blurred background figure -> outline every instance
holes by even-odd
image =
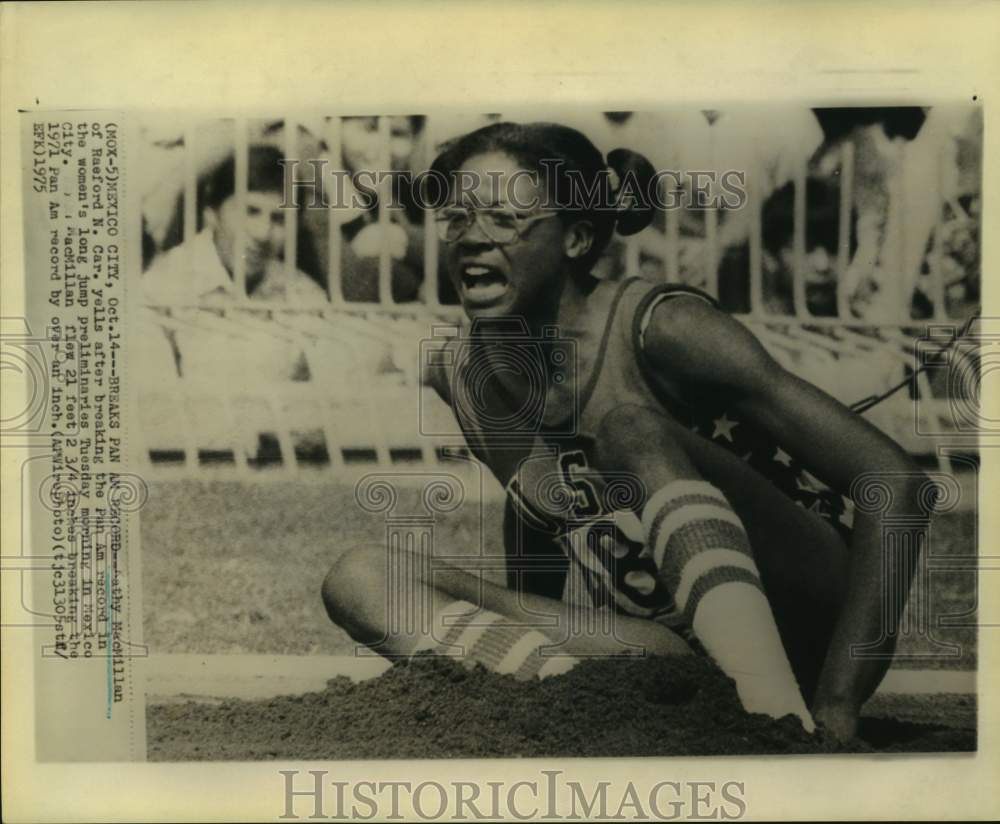
[[[958,310],[955,289],[947,284],[962,280],[962,292],[973,278],[978,285],[978,263],[971,247],[978,248],[978,230],[974,242],[965,231],[978,221],[967,209],[978,200],[981,175],[981,111],[967,107],[936,106],[932,108],[908,107],[882,107],[815,109],[825,140],[812,162],[813,173],[833,181],[840,173],[840,160],[846,146],[853,153],[852,205],[856,212],[857,249],[845,273],[843,288],[849,296],[853,315],[875,322],[898,316],[903,308],[916,318],[929,316],[935,309]],[[932,270],[938,266],[947,267],[957,248],[962,247],[962,274],[943,272],[946,283],[942,294]],[[973,289],[978,303],[978,286]]]
[[[247,190],[241,212],[235,188],[235,157],[232,148],[197,177],[196,235],[183,239],[183,194],[175,192],[175,209],[160,227],[160,238],[180,241],[152,256],[140,282],[149,315],[149,333],[138,350],[144,367],[141,371],[150,397],[157,400],[145,414],[148,434],[164,443],[183,441],[179,429],[191,425],[197,431],[199,448],[207,455],[231,454],[237,448],[252,459],[259,449],[259,431],[274,428],[262,404],[244,404],[239,413],[219,396],[222,388],[230,399],[266,391],[266,387],[308,380],[310,373],[302,341],[264,322],[268,306],[322,306],[327,300],[322,286],[300,269],[286,265],[287,231],[286,210],[282,208],[284,184],[283,154],[276,146],[253,142],[247,149]],[[181,409],[176,398],[166,397],[181,378],[187,391]],[[241,230],[244,282],[236,282]],[[153,238],[146,215],[147,238]],[[261,311],[249,308],[259,302]]]
[[[283,202],[284,178],[281,153],[271,146],[253,145],[248,149],[248,186],[241,215],[235,189],[235,158],[231,153],[199,180],[199,233],[153,258],[142,280],[146,301],[153,304],[182,305],[251,299],[303,304],[325,302],[325,294],[315,281],[302,271],[285,265],[286,232]],[[235,282],[236,258],[242,254],[245,280],[242,284]],[[242,227],[244,248],[236,248]]]
[[[727,247],[744,243],[748,238],[753,211],[745,205],[740,208],[698,208],[692,171],[709,171],[714,177],[709,189],[711,201],[725,195],[720,182],[727,172],[743,172],[745,193],[759,204],[765,203],[773,193],[792,182],[822,141],[822,133],[812,112],[804,106],[783,105],[763,107],[734,107],[700,111],[700,120],[689,116],[682,121],[683,131],[678,137],[677,164],[690,174],[684,177],[687,202],[694,205],[682,211],[681,236],[690,238],[697,256],[687,254],[686,281],[714,293],[717,268]]]
[[[814,316],[834,316],[838,313],[836,265],[839,239],[839,190],[822,179],[808,178],[806,182],[806,202],[805,253],[803,261],[807,309]],[[794,245],[794,184],[788,181],[768,197],[761,210],[763,247],[761,265],[763,289],[763,309],[767,314],[780,315],[793,315],[793,282],[796,265]],[[748,313],[751,308],[750,285],[750,256],[749,241],[745,240],[726,249],[719,267],[719,298],[725,308],[735,313]],[[852,237],[851,253],[856,248]]]
[[[159,400],[147,407],[172,444],[193,428],[209,453],[223,452],[236,434],[249,461],[283,461],[287,452],[334,455],[319,424],[329,413],[316,398],[288,400],[290,382],[334,398],[342,387],[365,383],[389,390],[413,382],[410,339],[420,338],[422,303],[457,304],[437,243],[411,181],[450,140],[493,122],[556,120],[584,132],[604,155],[617,148],[632,149],[673,175],[662,178],[661,197],[682,198],[683,208],[657,211],[651,225],[636,235],[612,240],[592,271],[602,280],[636,276],[682,283],[716,292],[725,309],[740,315],[758,308],[778,322],[796,316],[796,283],[801,279],[807,316],[898,325],[925,318],[965,320],[980,308],[982,115],[976,107],[734,108],[580,112],[567,115],[528,109],[478,115],[296,117],[292,136],[285,118],[212,119],[186,124],[154,116],[143,121],[143,161],[135,172],[142,195],[142,287],[151,331],[136,348],[146,366],[140,379]],[[813,332],[806,317],[769,337],[786,366],[848,399],[864,389],[877,394],[899,365],[845,353],[834,324]],[[708,198],[724,195],[718,180],[733,170],[744,174],[748,201],[739,208],[713,208],[697,203],[693,172],[709,174]],[[322,160],[315,199],[300,185],[296,212],[282,209],[285,158],[294,159],[296,183],[311,183]],[[245,213],[236,210],[234,153],[237,143],[248,146]],[[805,185],[803,248],[796,253],[796,185]],[[410,319],[376,308],[390,300],[416,309]],[[239,229],[245,238],[242,285],[235,281]],[[762,293],[750,300],[751,263],[760,268]],[[364,422],[368,413],[341,412],[339,418]],[[236,124],[245,129],[245,140],[236,141]]]
[[[764,109],[735,107],[728,110],[667,109],[662,111],[606,112],[598,119],[592,116],[569,121],[572,125],[587,134],[604,153],[622,146],[647,156],[657,170],[673,173],[661,178],[661,202],[679,201],[680,207],[669,211],[660,209],[647,229],[625,242],[617,239],[608,249],[597,270],[612,278],[637,273],[654,280],[667,279],[715,292],[715,272],[726,246],[737,246],[748,238],[750,215],[748,208],[728,208],[719,202],[733,200],[722,184],[724,174],[735,171],[744,174],[745,185],[760,202],[790,181],[822,143],[823,134],[811,110],[801,106],[774,106]]]
[[[424,251],[423,215],[409,185],[416,156],[422,149],[421,138],[425,122],[422,116],[388,116],[388,142],[379,129],[379,117],[345,117],[340,119],[340,154],[334,158],[326,140],[320,142],[318,156],[327,161],[323,183],[323,200],[333,206],[332,224],[339,227],[340,237],[335,249],[330,237],[331,209],[307,204],[303,209],[303,223],[309,236],[306,248],[312,254],[302,262],[318,279],[325,281],[331,271],[339,271],[339,284],[330,284],[331,294],[346,301],[375,303],[390,296],[379,295],[380,260],[384,245],[390,258],[392,301],[409,302],[417,299],[423,279]],[[376,175],[396,172],[388,185],[376,186]],[[381,199],[388,217],[384,225],[379,220]],[[332,270],[330,256],[335,253],[340,256]]]

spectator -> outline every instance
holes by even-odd
[[[816,114],[824,130],[825,143],[813,162],[817,174],[829,177],[840,174],[840,157],[845,145],[854,148],[853,204],[858,212],[858,249],[846,271],[844,287],[850,295],[853,314],[870,320],[887,319],[901,315],[928,316],[942,299],[928,277],[921,277],[928,248],[934,245],[935,227],[946,220],[944,205],[954,203],[960,184],[959,151],[963,134],[969,124],[968,107],[888,107],[817,109]]]
[[[806,188],[806,213],[804,270],[806,303],[809,313],[819,316],[835,316],[837,312],[837,283],[836,266],[839,238],[839,190],[821,179],[808,178]],[[797,263],[794,247],[794,183],[788,182],[775,191],[765,202],[762,209],[763,243],[761,267],[762,271],[764,310],[772,314],[792,314],[794,310],[794,275]],[[720,301],[730,311],[747,312],[751,309],[749,244],[745,241],[727,249],[722,258],[719,270]],[[854,249],[854,239],[852,231],[852,253]]]
[[[793,179],[822,141],[822,133],[813,112],[801,106],[775,107],[758,110],[741,109],[704,111],[680,109],[655,112],[606,112],[601,128],[579,128],[590,136],[603,151],[622,145],[647,156],[658,170],[673,170],[677,176],[663,180],[663,185],[676,185],[676,194],[683,194],[686,206],[676,210],[676,278],[687,284],[713,290],[715,285],[707,271],[713,260],[708,248],[707,211],[696,203],[693,172],[712,174],[709,190],[713,200],[727,194],[719,183],[726,172],[742,172],[761,200]],[[668,248],[666,212],[657,212],[652,225],[635,237],[641,274],[655,280],[662,279],[670,269],[665,259]],[[749,210],[720,208],[715,211],[719,243],[733,246],[746,240],[749,228]]]
[[[142,279],[147,304],[168,309],[175,319],[158,329],[172,348],[176,373],[188,380],[208,386],[226,385],[236,389],[247,389],[264,383],[309,380],[309,367],[300,344],[279,334],[213,323],[213,315],[189,307],[223,305],[244,299],[315,305],[327,302],[321,286],[297,268],[290,273],[283,260],[285,241],[282,153],[275,147],[255,144],[248,151],[248,189],[245,199],[245,215],[239,215],[235,193],[235,158],[232,152],[199,180],[203,228],[194,236],[154,258]],[[244,286],[235,282],[237,239],[241,220],[245,234],[244,261]]]
[[[373,174],[389,172],[409,172],[424,123],[424,117],[391,117],[388,168],[384,164],[384,148],[376,117],[344,117],[341,122],[341,152],[334,169],[348,172],[348,178],[337,176],[336,187],[324,185],[324,199],[335,212],[334,223],[340,227],[340,292],[344,300],[351,302],[378,302],[380,261],[384,234],[388,235],[387,241],[391,262],[392,299],[398,303],[416,300],[423,277],[423,255],[424,241],[422,216],[407,185],[407,175],[396,176],[388,192],[388,220],[385,227],[379,222],[379,197],[369,197],[353,185],[360,180],[364,189],[374,188]],[[303,221],[308,230],[316,257],[306,266],[325,280],[330,269],[330,213],[328,207],[305,207]],[[324,181],[334,180],[328,172]]]
[[[143,277],[144,292],[149,303],[175,305],[235,301],[245,296],[255,300],[282,301],[297,304],[326,302],[322,287],[298,268],[289,272],[284,260],[285,239],[285,210],[281,208],[284,184],[284,170],[280,163],[282,154],[274,147],[254,145],[248,151],[248,189],[245,199],[245,214],[239,214],[235,192],[235,158],[232,153],[200,180],[203,227],[194,238],[190,238],[154,259]],[[235,283],[236,243],[241,223],[244,233],[245,285]]]

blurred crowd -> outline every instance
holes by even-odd
[[[244,209],[238,208],[235,120],[204,120],[185,130],[173,119],[145,122],[142,172],[143,292],[150,320],[163,331],[142,342],[144,370],[154,384],[167,375],[214,388],[224,381],[236,394],[264,384],[311,381],[395,380],[411,370],[410,355],[391,344],[393,334],[345,320],[337,329],[309,308],[379,302],[388,286],[394,303],[457,302],[445,272],[427,278],[425,215],[405,181],[426,169],[446,141],[493,121],[551,119],[537,110],[478,116],[299,118],[290,137],[281,118],[247,122]],[[610,112],[557,118],[585,133],[604,154],[621,146],[644,154],[656,169],[712,172],[745,171],[749,201],[743,208],[710,210],[688,207],[658,214],[650,227],[628,241],[614,241],[594,269],[595,276],[611,280],[638,273],[655,280],[672,279],[716,293],[727,310],[788,316],[804,307],[809,316],[849,316],[875,325],[886,319],[967,318],[979,305],[982,113],[974,107],[757,108],[716,111]],[[323,162],[319,198],[300,190],[294,221],[282,207],[286,179],[279,161],[295,151],[297,181],[313,178],[312,159]],[[405,174],[373,196],[352,199],[352,190],[328,191],[337,169],[352,175],[392,170]],[[305,309],[262,319],[253,306]],[[193,214],[185,189],[195,180]],[[760,292],[752,295],[754,267],[759,272]],[[796,234],[796,214],[804,215],[804,230]],[[680,175],[678,188],[690,187],[692,178]],[[322,199],[337,200],[337,209],[325,208]]]
[[[904,307],[915,319],[927,316],[942,299],[948,303],[944,315],[962,317],[964,305],[977,303],[982,124],[979,110],[968,107],[803,108],[752,108],[721,111],[611,112],[558,119],[583,131],[604,152],[621,146],[643,153],[657,169],[744,172],[762,218],[763,310],[790,314],[794,268],[803,268],[810,313],[836,315],[838,287],[857,318],[898,317]],[[330,192],[334,169],[353,174],[390,170],[417,175],[448,139],[497,119],[540,119],[539,112],[512,112],[474,117],[389,116],[381,134],[377,117],[341,117],[337,157],[331,156],[330,119],[300,120],[294,140],[299,181],[315,173],[308,161],[322,160],[323,197],[340,199],[333,211],[300,193],[294,244],[290,244],[282,208],[283,170],[278,164],[290,145],[281,119],[249,122],[245,249],[245,287],[234,287],[232,249],[240,217],[234,209],[234,121],[206,121],[184,135],[171,123],[147,126],[143,189],[144,291],[150,304],[207,303],[241,297],[303,305],[324,303],[331,292],[348,302],[378,302],[380,296],[379,257],[388,248],[392,300],[402,303],[427,299],[424,217],[404,178],[364,204],[352,203],[351,192]],[[631,262],[622,243],[614,244],[596,269],[599,277],[620,278],[627,270],[656,278],[668,276],[715,291],[730,311],[748,311],[752,209],[679,209],[672,228],[664,211],[636,242]],[[197,181],[194,238],[184,238],[184,184],[187,164],[193,164]],[[805,171],[805,249],[797,255],[794,248],[795,187]],[[849,186],[850,230],[841,230],[841,194]],[[436,279],[440,302],[455,302],[443,270]],[[930,282],[933,268],[943,271],[944,295]],[[285,249],[295,247],[295,267],[284,266]],[[339,272],[339,284],[328,282],[331,270]],[[847,150],[853,158],[850,169],[843,163]]]

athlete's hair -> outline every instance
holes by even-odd
[[[564,225],[586,220],[593,226],[594,237],[590,251],[579,260],[581,270],[587,274],[607,245],[616,229],[622,236],[637,233],[649,225],[654,213],[648,194],[655,177],[655,169],[644,156],[627,149],[615,149],[605,158],[584,134],[567,126],[545,122],[526,123],[500,122],[483,127],[458,138],[447,145],[432,164],[430,180],[450,186],[454,181],[454,173],[471,157],[492,152],[507,154],[529,171],[538,173],[552,204],[558,206]],[[619,193],[615,188],[615,175],[619,184],[640,197],[627,199],[618,197]]]
[[[281,163],[284,154],[275,147],[267,145],[253,145],[248,148],[247,167],[248,190],[253,191],[282,193],[284,189],[284,169]],[[216,210],[230,197],[235,193],[235,155],[231,153],[209,171],[201,182],[203,205]]]

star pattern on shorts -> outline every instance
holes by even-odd
[[[817,493],[823,490],[822,484],[813,476],[803,469],[795,479],[796,487],[801,491]]]
[[[692,431],[720,446],[744,462],[804,510],[811,511],[826,520],[847,538],[853,524],[853,506],[846,498],[830,489],[813,475],[760,426],[737,415],[730,415],[730,410],[718,405],[695,408],[688,425]]]
[[[842,525],[849,529],[853,529],[854,519],[854,505],[852,500],[845,496],[841,496],[842,510],[839,515],[838,520]]]
[[[724,437],[729,443],[734,443],[733,430],[741,423],[738,421],[730,420],[724,411],[721,417],[713,420],[714,428],[712,436],[713,440],[720,437]]]

